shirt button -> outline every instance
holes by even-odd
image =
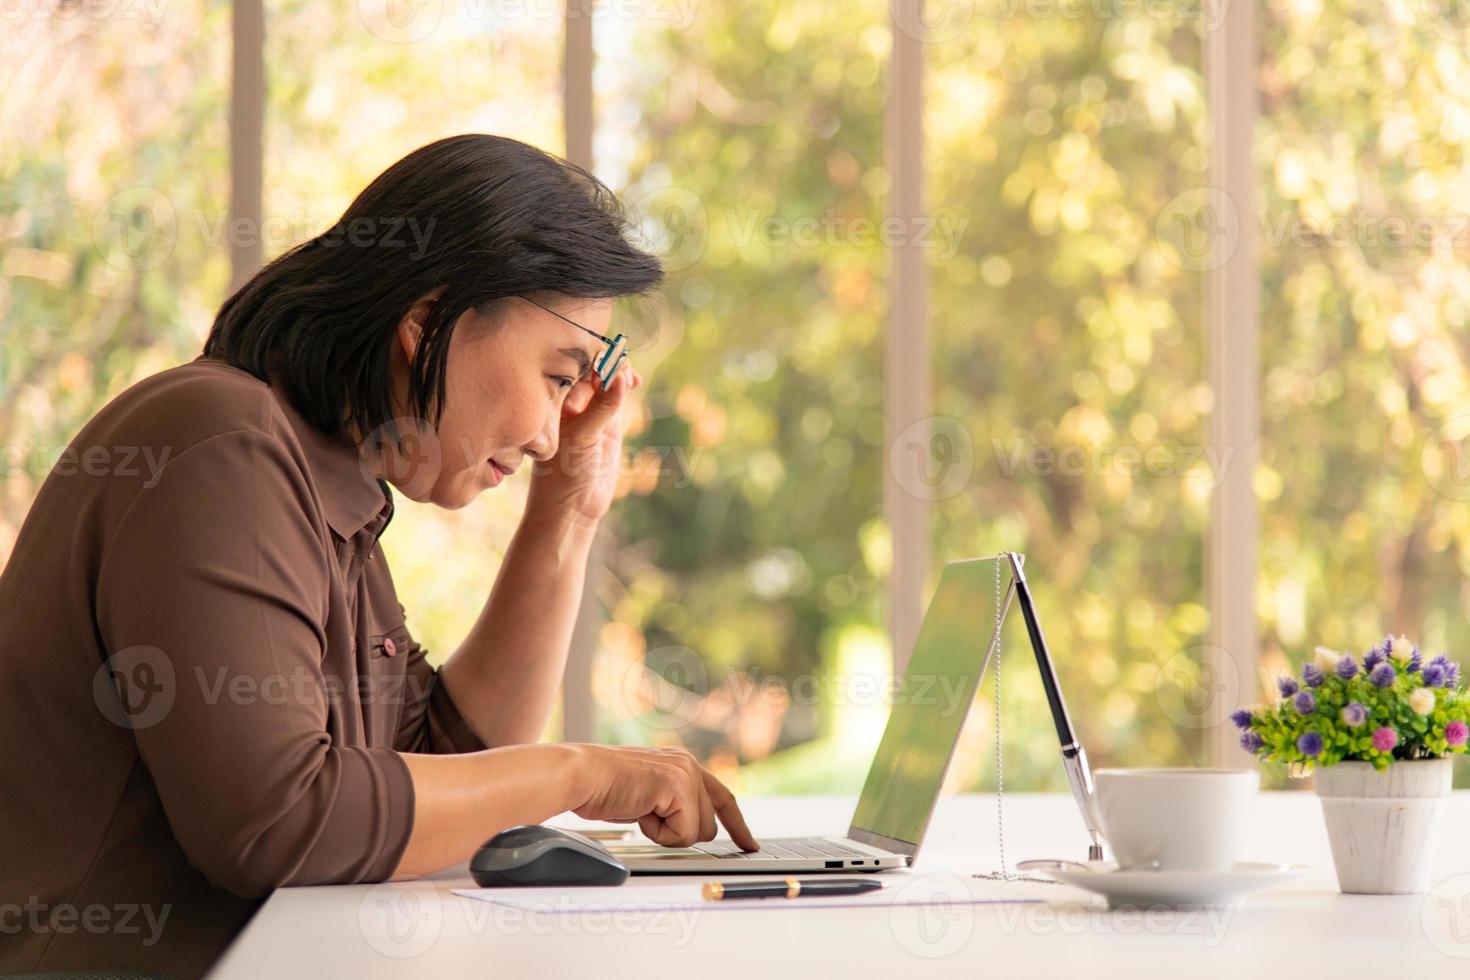
[[[396,645],[392,638],[385,638],[383,646],[385,655],[391,657],[396,654]]]

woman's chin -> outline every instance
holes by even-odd
[[[493,476],[487,479],[482,472],[472,470],[464,473],[461,479],[453,482],[452,491],[443,494],[445,501],[439,505],[451,510],[459,510],[469,505],[483,493],[494,489],[500,485]]]
[[[399,496],[417,503],[433,505],[444,509],[457,510],[467,505],[478,492],[477,488],[466,486],[468,481],[446,481],[441,478],[431,481],[420,478],[404,483],[393,483],[394,489]]]
[[[440,478],[427,486],[417,480],[414,485],[396,488],[402,496],[419,503],[429,503],[446,510],[460,510],[472,503],[479,495],[499,485],[493,478],[487,479],[481,470],[465,470],[455,478],[447,479],[441,474]]]
[[[442,508],[450,510],[459,510],[466,507],[488,488],[484,483],[469,478],[456,482],[453,486],[452,492],[447,492],[441,495],[436,494],[434,502]]]

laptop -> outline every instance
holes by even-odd
[[[847,832],[843,835],[774,839],[760,838],[761,851],[744,853],[726,838],[673,849],[651,842],[613,842],[606,845],[635,874],[868,872],[907,867],[914,862],[927,829],[960,734],[992,652],[994,633],[1008,611],[1015,591],[1011,566],[1004,556],[947,562],[922,624],[901,683],[892,693],[892,710]],[[996,618],[996,574],[1001,578],[1001,616]]]

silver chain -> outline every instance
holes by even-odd
[[[991,648],[987,656],[993,661],[994,689],[994,728],[996,791],[996,823],[999,854],[999,869],[990,876],[1004,880],[1010,880],[1012,876],[1009,871],[1005,853],[1003,803],[1004,788],[1002,719],[1002,655],[1001,644],[1002,618],[1001,593],[1001,567],[1003,559],[997,559],[995,563],[994,588],[994,604],[995,616]]]
[[[999,858],[999,869],[988,873],[976,873],[974,877],[992,880],[1011,881],[1016,880],[1039,881],[1051,883],[1053,879],[1009,872],[1005,851],[1003,805],[1004,787],[1002,717],[1002,658],[1001,639],[1003,623],[1001,580],[1001,566],[1007,559],[1003,552],[995,561],[994,596],[995,617],[992,641],[986,660],[993,660],[994,682],[994,732],[996,787],[996,829]]]

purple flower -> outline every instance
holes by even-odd
[[[1433,658],[1425,669],[1425,678],[1429,676],[1428,671],[1432,668],[1439,668],[1441,677],[1440,686],[1451,688],[1457,687],[1459,680],[1459,669],[1458,665],[1450,661],[1446,655],[1442,653]]]
[[[1231,714],[1230,719],[1238,728],[1243,730],[1249,728],[1253,720],[1253,716],[1248,709],[1241,708]]]
[[[1421,667],[1421,656],[1419,648],[1416,645],[1413,649],[1408,665],[1409,671],[1418,671]]]
[[[1288,676],[1284,676],[1277,679],[1277,684],[1278,690],[1282,698],[1291,698],[1299,689],[1299,685],[1295,678]]]
[[[1427,687],[1438,687],[1443,685],[1444,675],[1444,668],[1434,663],[1431,663],[1423,667],[1421,674],[1423,684]]]
[[[1366,707],[1359,702],[1352,702],[1341,709],[1340,716],[1343,723],[1349,727],[1358,727],[1366,722],[1368,715]]]
[[[1373,646],[1364,657],[1363,668],[1365,672],[1369,672],[1385,659],[1385,651],[1378,646]]]
[[[1323,748],[1323,740],[1321,735],[1314,731],[1307,731],[1296,740],[1296,746],[1305,756],[1314,757],[1320,754]]]
[[[1391,687],[1397,676],[1394,667],[1386,662],[1378,664],[1369,675],[1369,680],[1379,689]]]
[[[1303,679],[1307,687],[1315,688],[1320,686],[1323,682],[1324,678],[1320,669],[1314,664],[1306,664],[1303,669]]]
[[[1375,730],[1372,736],[1372,743],[1375,750],[1382,752],[1391,751],[1398,743],[1398,734],[1392,727],[1383,726]]]
[[[1358,667],[1351,655],[1344,655],[1338,662],[1336,668],[1336,672],[1339,677],[1344,680],[1350,680],[1358,673]]]
[[[1300,714],[1305,715],[1313,713],[1316,708],[1316,700],[1311,691],[1303,690],[1296,694],[1292,702],[1294,707]]]
[[[1240,744],[1242,748],[1249,752],[1254,753],[1259,752],[1264,744],[1262,737],[1257,733],[1253,731],[1248,731],[1241,734],[1240,739]]]
[[[1449,660],[1446,654],[1442,653],[1437,655],[1429,662],[1431,666],[1437,666],[1442,670],[1446,679],[1445,686],[1453,686],[1458,679],[1459,668],[1458,665]],[[1454,678],[1453,682],[1450,678]]]
[[[1448,745],[1452,747],[1458,747],[1464,745],[1470,736],[1470,728],[1462,721],[1456,720],[1448,723],[1445,728],[1445,738]]]

